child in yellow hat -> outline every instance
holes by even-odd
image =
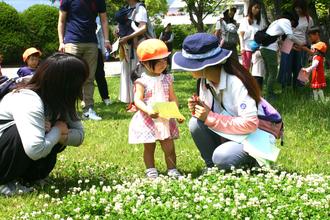
[[[175,119],[165,119],[160,117],[151,107],[154,102],[166,102],[173,101],[179,104],[173,88],[173,78],[170,74],[166,74],[166,69],[168,65],[167,58],[170,53],[163,41],[156,39],[148,39],[139,44],[137,51],[137,55],[143,68],[143,71],[140,78],[136,79],[134,83],[135,85],[134,101],[136,106],[139,110],[135,114],[132,119],[129,126],[129,144],[144,144],[144,161],[147,169],[146,172],[146,176],[150,178],[155,178],[159,175],[157,169],[155,168],[154,155],[156,145],[156,141],[159,141],[165,154],[165,159],[168,170],[167,175],[177,177],[181,176],[180,172],[176,169],[176,155],[173,140],[179,138],[179,133]],[[177,120],[181,123],[184,120]]]
[[[23,60],[26,65],[27,66],[22,67],[18,70],[17,75],[20,77],[24,77],[33,75],[36,69],[39,64],[41,53],[42,55],[41,51],[33,47],[32,47],[25,50],[22,56]]]

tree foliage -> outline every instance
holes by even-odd
[[[196,0],[198,1],[192,0],[183,0],[186,4],[185,10],[188,12],[191,21],[194,26],[197,30],[199,32],[203,32],[204,30],[204,26],[203,21],[205,17],[215,12],[219,7],[221,5],[227,4],[231,2],[232,1],[220,0]]]
[[[28,32],[28,38],[30,43],[29,47],[31,46],[42,49],[43,55],[47,56],[53,53],[57,50],[58,46],[57,24],[58,20],[58,10],[56,7],[45,5],[33,5],[23,12],[21,15],[22,20]]]

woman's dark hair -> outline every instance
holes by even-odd
[[[297,7],[302,9],[302,14],[305,16],[309,17],[308,8],[308,4],[307,0],[294,0],[293,3],[293,8],[296,8]]]
[[[83,60],[73,55],[65,53],[55,53],[42,62],[37,69],[35,74],[25,88],[35,91],[40,97],[43,102],[46,114],[49,120],[53,122],[59,119],[64,120],[68,117],[72,120],[78,120],[79,118],[76,111],[76,106],[78,99],[82,97],[82,88],[84,83],[88,77],[89,73],[89,69],[87,63]]]
[[[260,102],[261,98],[261,94],[260,89],[256,81],[252,75],[241,65],[237,59],[236,60],[232,54],[227,60],[225,64],[223,64],[224,70],[229,74],[237,76],[242,82],[248,91],[249,96],[253,98],[256,102],[257,104]]]
[[[140,78],[141,70],[140,70],[142,66],[147,65],[152,69],[154,70],[157,63],[158,61],[159,63],[159,59],[154,59],[156,60],[150,60],[142,62],[139,62],[137,66],[133,72],[131,74],[131,79],[133,82],[137,79]],[[168,74],[167,69],[166,69],[161,73],[164,74]]]
[[[253,23],[253,21],[255,18],[252,12],[252,7],[256,6],[254,5],[259,5],[260,8],[261,4],[260,1],[256,0],[252,0],[254,1],[250,1],[250,3],[248,7],[248,20],[250,25],[254,24]],[[261,20],[261,11],[258,12],[260,13],[256,15],[257,24],[259,25]]]
[[[292,26],[293,28],[297,27],[299,21],[299,17],[297,13],[296,12],[284,11],[282,17],[283,18],[285,18],[291,21],[292,22]]]
[[[230,17],[229,15],[229,11],[234,11],[236,14],[236,9],[237,8],[233,7],[232,8],[225,10],[223,14],[223,19],[228,25],[228,23],[232,23],[236,24],[236,22],[233,17]]]

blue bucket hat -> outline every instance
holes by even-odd
[[[203,69],[209,66],[218,65],[216,64],[224,63],[231,55],[232,51],[224,49],[219,46],[219,42],[217,38],[213,35],[205,33],[196,33],[185,38],[183,43],[183,47],[182,52],[176,52],[173,57],[173,62],[182,69],[188,71],[198,71]]]

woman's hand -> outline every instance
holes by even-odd
[[[129,40],[127,36],[123,37],[121,37],[119,41],[119,42],[121,45],[127,43],[128,39]]]
[[[45,132],[48,133],[51,129],[51,122],[47,120],[45,122]]]
[[[160,113],[158,113],[153,110],[150,110],[147,112],[150,117],[156,119],[154,118],[158,118],[159,114]]]
[[[54,126],[54,127],[58,127],[60,129],[61,133],[61,135],[68,135],[69,131],[67,124],[63,121],[56,121],[55,125]]]
[[[194,114],[196,102],[193,97],[190,97],[188,100],[188,108],[191,113]]]
[[[200,120],[204,122],[206,119],[210,111],[210,108],[203,102],[204,103],[200,103],[203,105],[197,104],[195,106],[195,112],[194,116]]]
[[[61,135],[60,139],[58,143],[63,145],[67,142],[68,136],[68,134],[61,134]]]

